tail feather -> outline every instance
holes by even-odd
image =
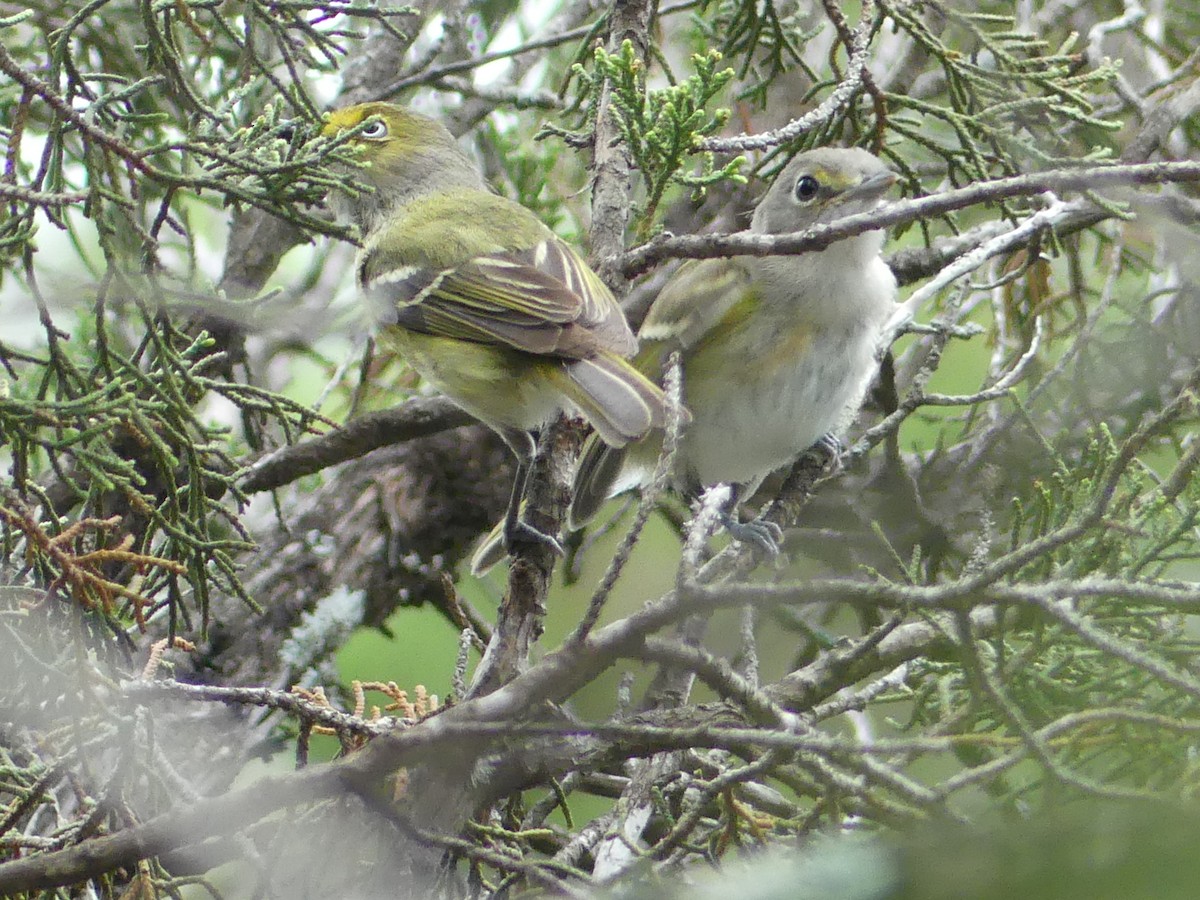
[[[609,497],[621,473],[626,456],[625,449],[610,446],[599,439],[597,434],[591,434],[583,446],[577,467],[573,487],[571,505],[568,514],[568,525],[571,530],[578,530],[590,521]]]
[[[472,574],[480,578],[496,565],[505,559],[507,552],[503,537],[504,520],[502,518],[481,541],[472,555],[470,562]],[[524,515],[524,503],[521,510]]]
[[[617,485],[626,461],[628,444],[641,440],[654,430],[664,428],[667,420],[667,400],[662,390],[624,359],[615,355],[600,355],[553,367],[548,374],[554,383],[595,429],[583,446],[576,473],[568,521],[571,530],[578,530],[594,517]],[[502,529],[499,524],[483,540],[471,559],[472,572],[480,575],[504,558]],[[691,418],[686,410],[679,410],[684,422]]]
[[[572,532],[580,530],[594,518],[613,492],[621,475],[627,453],[624,448],[615,448],[600,440],[596,433],[591,433],[585,441],[579,458],[572,489],[572,497],[567,519],[567,529]],[[481,577],[507,557],[503,536],[504,520],[500,520],[479,542],[470,559],[470,567],[473,575]],[[523,500],[520,514],[524,515],[525,505]]]
[[[661,390],[625,360],[617,356],[605,355],[571,362],[563,370],[568,381],[563,390],[592,425],[605,443],[614,447],[621,447],[646,435],[651,429],[664,427],[666,419],[666,399]]]

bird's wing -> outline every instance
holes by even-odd
[[[678,269],[653,303],[637,335],[644,346],[649,343],[664,343],[665,350],[676,349],[686,350],[704,341],[712,329],[749,296],[752,276],[739,258],[688,261]]]
[[[685,354],[722,330],[717,328],[718,324],[744,314],[754,299],[751,274],[739,258],[687,261],[677,270],[653,303],[638,333],[640,348],[634,360],[635,368],[653,378],[659,378],[669,352],[679,350]]]
[[[447,268],[404,267],[381,273],[365,286],[372,294],[383,294],[393,314],[385,320],[417,332],[489,344],[501,344],[526,352],[573,358],[587,356],[601,350],[628,354],[635,342],[611,293],[573,250],[557,239],[548,239],[527,250],[478,256],[461,265]]]

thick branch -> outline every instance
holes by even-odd
[[[139,861],[197,844],[210,837],[233,833],[277,810],[324,796],[335,796],[343,790],[338,769],[330,765],[276,778],[265,778],[242,790],[173,809],[139,826],[88,840],[68,849],[36,855],[0,864],[0,896],[10,896],[74,884],[109,873],[122,867],[132,870]]]
[[[1037,194],[1047,191],[1091,190],[1118,185],[1200,181],[1200,161],[1186,161],[1054,170],[977,183],[967,187],[885,205],[873,211],[843,218],[832,223],[785,235],[768,235],[745,232],[723,235],[689,235],[660,237],[628,252],[623,259],[623,273],[631,277],[668,258],[709,258],[742,255],[759,256],[800,253],[822,249],[839,240],[869,231],[931,218],[978,204]]]
[[[243,478],[241,487],[248,493],[272,490],[336,464],[360,457],[373,450],[469,424],[474,420],[445,397],[414,398],[398,407],[362,416],[331,432],[278,450],[259,460],[250,467]]]

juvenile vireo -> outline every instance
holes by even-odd
[[[330,138],[348,133],[365,167],[354,174],[374,190],[341,199],[362,231],[363,245],[356,262],[358,285],[378,317],[382,340],[403,355],[417,372],[498,433],[518,456],[518,470],[503,532],[506,547],[516,540],[555,541],[520,521],[519,504],[535,445],[531,433],[567,407],[586,417],[605,446],[620,447],[664,425],[665,401],[660,389],[624,359],[636,350],[635,339],[614,296],[578,255],[523,206],[490,192],[475,164],[439,122],[401,106],[370,102],[332,112],[321,133]]]
[[[734,499],[749,496],[766,475],[791,461],[824,436],[841,431],[856,411],[876,369],[877,340],[894,303],[897,283],[880,255],[884,234],[875,230],[834,243],[822,251],[793,255],[723,258],[684,262],[657,296],[639,332],[641,348],[634,361],[639,370],[658,380],[670,351],[681,352],[683,400],[691,415],[674,458],[673,478],[676,488],[688,495],[721,482],[734,487]],[[750,231],[762,234],[790,233],[874,208],[897,177],[866,150],[825,148],[799,154],[783,168],[755,209]],[[584,445],[577,472],[569,524],[576,529],[590,520],[609,496],[648,482],[662,448],[661,431],[637,443],[614,449],[591,437]],[[733,536],[775,549],[776,529],[763,523],[738,523],[736,515],[725,519]],[[494,538],[483,542],[472,563],[481,572],[499,560]]]
[[[884,234],[874,230],[835,243],[821,251],[788,256],[738,257],[691,261],[682,265],[654,301],[639,332],[641,347],[634,365],[656,378],[672,349],[681,353],[684,400],[693,417],[683,434],[674,461],[675,483],[687,493],[722,482],[735,486],[735,495],[748,496],[767,474],[791,461],[824,436],[841,430],[858,407],[877,366],[877,341],[894,303],[897,283],[880,255]],[[863,149],[824,148],[797,154],[779,174],[755,209],[750,231],[765,234],[795,232],[874,208],[897,177],[877,158]],[[591,519],[607,497],[648,480],[661,449],[661,439],[649,439],[625,448],[610,448],[593,441],[583,448],[569,520],[575,528]]]

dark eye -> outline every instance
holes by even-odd
[[[820,186],[816,178],[811,175],[803,175],[797,180],[794,192],[796,197],[799,201],[807,203],[815,198],[819,190]]]
[[[375,119],[367,124],[361,132],[361,137],[369,139],[380,139],[386,137],[388,133],[388,128],[386,122],[381,119]]]

